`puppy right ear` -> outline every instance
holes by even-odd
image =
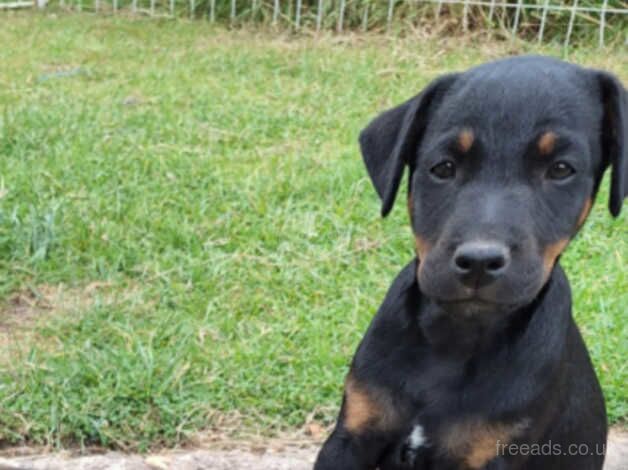
[[[403,173],[404,165],[409,164],[419,145],[429,119],[430,113],[436,104],[459,75],[451,74],[442,77],[434,81],[418,95],[398,106],[383,113],[374,119],[360,134],[359,141],[364,162],[373,184],[382,202],[381,214],[384,218],[392,208]]]
[[[602,102],[604,113],[602,128],[602,142],[604,163],[603,167],[610,166],[611,170],[609,209],[613,216],[617,217],[620,213],[624,199],[628,196],[628,92],[617,78],[605,72],[598,72],[602,94]]]

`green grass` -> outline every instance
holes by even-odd
[[[326,422],[334,418],[348,361],[394,275],[413,255],[404,207],[397,207],[389,219],[380,221],[378,201],[364,171],[356,143],[357,133],[374,114],[416,92],[437,75],[506,54],[532,50],[523,44],[475,44],[464,40],[392,39],[377,37],[284,38],[257,31],[230,32],[201,23],[167,22],[73,15],[52,16],[24,13],[1,16],[0,47],[0,294],[0,440],[6,444],[24,442],[64,445],[74,443],[141,449],[160,444],[172,444],[228,420],[236,434],[259,428],[268,433],[300,427],[308,415]],[[615,222],[606,212],[606,186],[583,232],[563,257],[575,294],[575,310],[605,390],[611,420],[618,422],[628,416],[627,383],[628,210]],[[569,59],[615,71],[626,81],[628,70],[623,52],[579,49]]]

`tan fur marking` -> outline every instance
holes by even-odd
[[[421,276],[421,271],[424,265],[423,261],[427,255],[431,247],[429,243],[423,238],[419,235],[415,233],[415,250],[418,260],[418,266],[416,274],[418,280]]]
[[[561,254],[568,244],[570,240],[568,238],[564,238],[557,241],[547,246],[544,251],[543,257],[543,261],[545,277],[549,275],[553,267],[558,256]]]
[[[551,154],[555,146],[557,138],[556,133],[549,131],[543,134],[539,139],[537,143],[538,149],[540,154],[545,156]]]
[[[585,203],[581,212],[578,219],[577,227],[579,228],[583,225],[587,218],[590,212],[592,205],[592,200],[593,199],[589,198],[585,201]]]
[[[461,152],[468,152],[471,148],[473,144],[475,137],[473,131],[469,129],[463,129],[458,136],[458,146]]]
[[[345,385],[345,393],[344,426],[351,433],[358,434],[369,428],[374,428],[382,430],[390,429],[397,420],[395,412],[390,401],[381,392],[375,393],[371,391],[367,391],[365,387],[361,385],[350,375],[348,374]]]
[[[415,250],[417,255],[420,260],[425,258],[430,248],[430,244],[423,238],[419,235],[415,233]]]
[[[512,424],[498,423],[487,423],[478,419],[456,423],[446,428],[446,432],[442,435],[441,445],[448,454],[459,460],[470,469],[479,469],[484,467],[487,463],[498,455],[498,445],[508,444],[515,438],[520,435],[527,426],[527,421]]]

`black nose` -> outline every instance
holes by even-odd
[[[510,261],[509,248],[502,243],[489,241],[475,241],[463,243],[459,246],[454,253],[453,258],[453,269],[463,283],[469,286],[478,287],[489,283],[493,281],[503,274],[506,270]]]

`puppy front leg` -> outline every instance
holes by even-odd
[[[346,381],[342,406],[336,427],[320,452],[315,465],[315,470],[370,470],[376,468],[386,449],[398,436],[399,416],[390,397],[385,391],[356,380],[350,373]]]
[[[508,470],[512,468],[506,461],[503,457],[496,457],[485,465],[482,470]]]
[[[376,468],[380,456],[383,451],[383,447],[380,441],[372,435],[367,436],[353,435],[348,432],[340,426],[337,426],[325,443],[319,454],[313,470],[371,470]]]

